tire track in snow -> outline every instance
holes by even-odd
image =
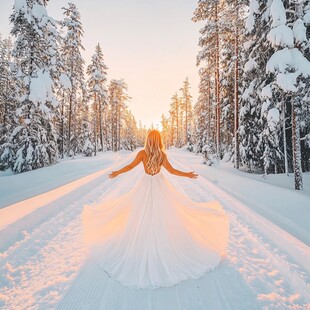
[[[238,270],[256,296],[259,304],[267,309],[306,309],[310,308],[310,297],[309,274],[300,266],[286,253],[278,249],[276,245],[258,232],[255,227],[250,227],[245,219],[238,213],[234,212],[233,205],[225,211],[230,214],[231,221],[230,234],[230,240],[227,254],[228,262]],[[205,178],[200,176],[197,180],[191,180],[187,179],[183,180],[170,178],[172,182],[176,183],[183,188],[186,194],[196,201],[201,201],[201,197],[210,197],[215,200],[216,194],[209,188],[216,187]],[[180,167],[187,170],[191,168],[173,157],[172,161],[176,167]],[[220,200],[226,207],[229,206],[229,202],[225,201],[223,194]]]
[[[23,239],[16,242],[10,246],[8,250],[0,254],[0,269],[1,273],[0,282],[0,308],[9,309],[39,309],[51,307],[55,307],[62,297],[64,291],[77,275],[86,257],[87,253],[82,241],[82,225],[80,216],[84,205],[89,204],[98,203],[104,195],[108,195],[113,186],[116,182],[107,178],[101,184],[96,186],[87,194],[75,201],[69,204],[54,216],[48,217],[45,221],[29,232],[23,231]],[[122,188],[122,191],[129,190],[132,184],[126,188]],[[138,171],[136,171],[134,178],[138,178]]]
[[[106,185],[101,185],[78,202],[71,203],[67,208],[36,228],[29,234],[25,233],[25,238],[12,246],[2,255],[1,262],[1,273],[4,279],[0,289],[0,298],[4,300],[5,307],[8,309],[38,309],[57,302],[66,283],[71,280],[79,270],[82,263],[85,258],[86,251],[82,244],[82,232],[81,221],[79,217],[84,204],[93,202],[106,191],[101,188]]]
[[[60,212],[44,218],[37,227],[31,227],[30,232],[24,231],[22,233],[23,237],[11,245],[7,250],[0,254],[0,309],[41,309],[50,308],[54,309],[62,298],[65,291],[69,289],[71,282],[76,278],[80,271],[86,257],[87,251],[83,245],[82,232],[82,225],[80,215],[85,204],[99,203],[104,195],[109,195],[113,187],[116,182],[106,177],[103,182],[95,187],[76,201],[64,205]],[[125,164],[132,159],[133,155],[131,154],[108,170],[109,171]],[[124,185],[120,190],[114,189],[111,192],[115,195],[129,190],[134,184]],[[139,170],[134,172],[133,181],[139,177]],[[89,187],[88,183],[84,185]]]

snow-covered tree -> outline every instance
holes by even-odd
[[[79,111],[84,109],[83,105],[85,104],[85,87],[84,66],[85,62],[81,54],[84,49],[82,44],[83,30],[81,19],[81,16],[77,7],[74,3],[69,3],[67,8],[63,7],[65,18],[61,23],[65,34],[61,51],[61,56],[64,68],[64,72],[69,78],[71,86],[64,94],[68,105],[65,109],[67,112],[67,119],[68,123],[67,128],[68,133],[66,139],[66,148],[67,154],[71,156],[77,154],[79,146],[78,138],[78,132],[83,129],[78,127],[81,123],[78,118],[80,115]]]
[[[42,167],[54,163],[58,156],[55,132],[53,122],[52,123],[54,111],[58,104],[53,93],[54,81],[52,76],[56,63],[56,35],[57,31],[54,19],[49,16],[45,8],[47,1],[37,0],[15,0],[13,11],[10,19],[13,26],[11,33],[16,39],[13,52],[14,57],[17,59],[19,69],[16,75],[17,84],[20,88],[16,91],[19,95],[16,112],[16,116],[18,123],[12,131],[9,140],[15,146],[14,155],[14,163],[12,163],[12,169],[17,172],[22,172]]]
[[[143,147],[145,142],[145,140],[147,133],[147,129],[145,125],[143,127],[142,124],[141,119],[139,122],[139,126],[138,126],[136,134],[137,140],[137,147]]]
[[[173,146],[181,147],[182,146],[181,137],[181,128],[180,123],[181,115],[181,103],[180,105],[181,100],[176,92],[171,99],[173,101],[171,101],[169,113],[170,117],[170,126],[171,134],[170,145],[175,145]]]
[[[95,48],[95,53],[92,57],[91,63],[87,69],[87,73],[89,76],[88,83],[89,95],[93,103],[93,122],[95,142],[95,147],[97,150],[97,137],[99,137],[100,145],[100,150],[106,150],[106,135],[104,138],[104,127],[107,126],[105,119],[106,113],[107,103],[107,89],[106,85],[107,81],[107,66],[105,65],[102,50],[99,44]]]
[[[199,73],[200,78],[200,82],[198,87],[199,93],[198,99],[194,107],[194,112],[195,140],[195,144],[194,151],[197,153],[202,153],[203,146],[210,142],[211,128],[211,94],[210,77],[206,68],[200,68]]]
[[[201,36],[199,41],[199,45],[201,48],[197,58],[198,64],[205,62],[207,67],[210,69],[210,74],[214,74],[214,91],[216,128],[216,151],[219,158],[221,155],[221,114],[220,81],[220,33],[223,27],[222,24],[224,20],[220,18],[222,7],[222,2],[219,0],[199,0],[196,10],[194,11],[193,22],[204,21],[204,26],[200,29]]]
[[[266,69],[270,77],[270,85],[277,90],[290,94],[292,129],[292,145],[293,165],[295,184],[295,189],[299,190],[303,188],[302,177],[300,135],[301,125],[300,120],[302,112],[302,105],[305,104],[304,99],[307,95],[309,85],[310,69],[310,61],[305,57],[306,51],[309,47],[309,40],[307,37],[307,30],[305,24],[309,23],[303,19],[307,10],[304,2],[299,2],[293,3],[280,0],[273,0],[270,8],[271,28],[267,38],[274,49],[274,52],[268,61]],[[272,109],[280,109],[277,106]]]
[[[123,114],[123,123],[124,123],[121,129],[121,148],[127,150],[133,151],[137,148],[138,144],[137,137],[137,124],[135,119],[131,111],[126,109]]]
[[[109,90],[108,89],[109,95],[108,99],[109,105],[109,112],[110,136],[110,140],[111,150],[115,152],[121,150],[121,132],[123,124],[124,112],[126,109],[126,101],[130,98],[127,93],[127,85],[123,79],[118,80],[114,79],[110,81]]]
[[[12,44],[11,39],[6,39],[2,40],[0,36],[0,170],[5,170],[11,166],[13,162],[14,158],[14,146],[9,139],[12,128],[14,128],[17,123],[17,120],[15,116],[16,104],[16,82],[14,72],[16,68],[12,58]]]
[[[250,171],[264,167],[264,163],[263,159],[265,143],[262,135],[264,128],[263,123],[264,117],[268,115],[263,112],[261,107],[268,105],[270,95],[267,88],[264,88],[268,82],[266,80],[266,65],[268,60],[272,53],[272,49],[268,45],[266,37],[268,33],[268,20],[269,4],[262,1],[254,0],[250,0],[248,15],[245,21],[245,40],[241,54],[242,71],[240,120],[239,128],[240,142],[240,158],[242,162]],[[265,163],[270,163],[270,161],[265,161]]]
[[[184,80],[181,90],[181,100],[182,104],[181,107],[183,111],[184,117],[184,125],[183,134],[184,144],[188,144],[188,146],[190,149],[192,144],[192,140],[191,138],[193,134],[193,125],[192,104],[192,97],[190,93],[190,85],[188,77]]]

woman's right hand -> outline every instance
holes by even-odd
[[[114,178],[118,176],[118,172],[117,171],[113,171],[109,174],[109,178]]]
[[[194,172],[189,172],[187,173],[189,178],[191,178],[196,179],[198,176],[198,174]]]

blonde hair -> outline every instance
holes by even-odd
[[[145,141],[145,146],[144,148],[147,155],[147,162],[146,166],[148,170],[151,174],[153,174],[157,173],[165,158],[164,148],[161,135],[159,131],[157,130],[150,130]]]

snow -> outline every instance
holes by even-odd
[[[267,63],[266,68],[266,72],[278,72],[277,83],[283,90],[288,91],[297,91],[295,86],[297,77],[300,75],[306,77],[310,75],[310,63],[297,48],[290,49],[285,47],[284,49],[276,51],[271,57]],[[296,72],[287,73],[293,69]]]
[[[246,19],[245,24],[246,31],[250,33],[253,30],[255,22],[254,13],[257,14],[259,13],[259,5],[257,0],[250,0],[249,5],[249,14]]]
[[[78,156],[73,159],[65,159],[61,160],[55,165],[20,174],[12,174],[7,176],[8,172],[0,172],[0,209],[16,203],[55,189],[73,181],[101,170],[112,164],[117,160],[121,160],[129,152],[121,152],[116,156],[111,151],[103,154],[99,153],[96,157],[89,159],[82,156]],[[10,191],[14,187],[16,191]],[[24,128],[21,125],[20,130]]]
[[[48,100],[52,100],[53,98],[53,92],[52,88],[53,82],[48,72],[44,70],[39,70],[37,74],[38,76],[35,78],[31,78],[29,100],[33,102],[39,102],[43,103],[47,101]]]
[[[267,98],[271,99],[272,97],[272,92],[271,85],[269,84],[264,87],[263,88],[261,92],[262,99],[263,98]]]
[[[254,94],[254,89],[255,83],[256,81],[255,80],[251,81],[251,82],[248,88],[244,90],[243,95],[242,93],[242,98],[245,100],[249,98],[249,96]]]
[[[270,105],[270,100],[268,99],[264,102],[263,103],[261,109],[261,117],[263,117],[263,116],[268,109]]]
[[[275,130],[278,123],[279,123],[280,117],[279,110],[276,108],[271,108],[268,112],[267,116],[267,120],[269,128],[273,131]]]
[[[12,133],[12,135],[13,137],[17,135],[24,127],[25,126],[19,126],[15,127]]]
[[[301,19],[297,19],[294,24],[293,29],[293,33],[295,41],[298,44],[305,42],[307,42],[306,29],[302,20]]]
[[[32,13],[33,17],[37,18],[38,20],[42,20],[43,18],[47,16],[47,10],[41,5],[37,3],[34,3],[34,4],[32,8]]]
[[[306,24],[309,24],[310,22],[310,10],[308,10],[304,16],[303,19]]]
[[[230,163],[223,163],[219,166],[211,166],[201,167],[201,156],[196,156],[196,158],[192,158],[184,151],[179,153],[175,150],[172,152],[177,160],[186,162],[192,169],[208,179],[214,184],[244,203],[250,208],[290,233],[310,246],[310,226],[309,222],[310,214],[310,173],[304,173],[304,190],[300,192],[294,190],[293,174],[288,177],[283,174],[269,175],[266,180],[261,174],[252,174],[237,170],[232,167]],[[276,111],[272,111],[271,116],[278,120]]]
[[[298,75],[298,73],[289,73],[283,74],[285,73],[280,73],[277,75],[276,82],[282,90],[286,91],[287,92],[296,92],[297,90],[297,88],[295,86]]]
[[[248,14],[250,15],[246,18],[245,23],[245,27],[247,31],[248,32],[250,33],[254,28],[255,19],[253,15],[254,14]]]
[[[30,198],[0,210],[0,221],[7,221],[7,225],[0,225],[0,269],[0,308],[9,309],[25,308],[30,309],[129,309],[142,310],[191,309],[199,310],[208,309],[306,309],[310,307],[309,280],[309,260],[310,228],[308,223],[310,199],[310,174],[304,174],[304,191],[294,191],[292,176],[274,175],[264,179],[259,175],[254,175],[233,169],[229,164],[210,167],[201,164],[202,158],[182,149],[172,149],[167,152],[173,166],[186,171],[195,170],[200,176],[195,180],[170,175],[164,170],[165,175],[177,190],[182,191],[195,201],[219,200],[230,217],[230,242],[220,267],[197,280],[184,281],[175,286],[153,290],[136,290],[122,286],[107,274],[88,257],[82,241],[82,225],[80,215],[85,204],[99,203],[103,196],[109,195],[116,197],[129,191],[144,171],[141,165],[130,172],[133,181],[124,188],[118,188],[119,178],[127,178],[124,174],[113,180],[107,178],[108,172],[131,161],[136,153],[123,152],[116,154],[109,152],[97,157],[63,161],[56,165],[18,175],[0,176],[1,187],[6,183],[5,194],[12,198],[20,192]]]
[[[256,61],[252,58],[251,58],[245,63],[244,67],[244,71],[250,71],[256,68],[257,66],[257,65]]]
[[[270,15],[272,18],[272,22],[271,27],[273,28],[281,25],[285,25],[286,23],[286,14],[284,6],[282,0],[273,0],[273,1],[270,8]]]
[[[63,88],[63,89],[68,90],[70,90],[72,86],[71,83],[71,82],[68,76],[67,75],[62,73],[60,76],[60,83]]]
[[[247,50],[252,46],[253,42],[252,40],[249,40],[243,43],[243,45],[244,49]]]
[[[14,3],[15,12],[17,13],[22,12],[26,13],[27,11],[27,0],[15,0]]]
[[[272,28],[268,34],[267,33],[267,38],[271,43],[273,47],[279,46],[284,47],[294,47],[294,40],[293,33],[292,29],[285,25],[280,25],[275,28]]]
[[[249,8],[251,11],[252,12],[256,14],[259,14],[259,4],[257,0],[250,0],[249,7]]]

